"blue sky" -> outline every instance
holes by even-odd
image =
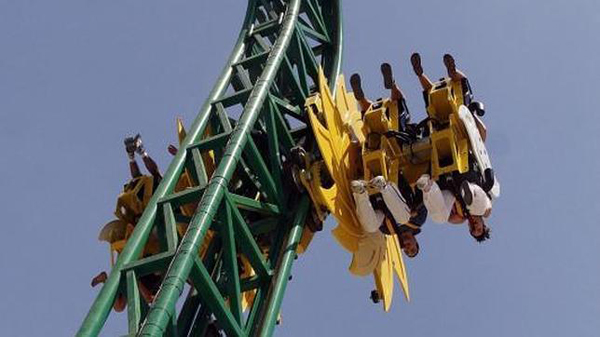
[[[415,119],[425,116],[420,91],[408,61],[412,51],[420,51],[426,72],[434,79],[443,75],[442,55],[450,51],[470,79],[477,98],[487,103],[488,147],[503,189],[492,216],[493,239],[485,244],[474,243],[464,227],[427,223],[420,237],[421,254],[409,263],[412,303],[406,303],[397,291],[391,313],[385,313],[368,299],[372,284],[371,278],[357,278],[347,273],[350,257],[330,236],[331,221],[313,242],[308,252],[297,261],[283,306],[283,324],[275,330],[278,336],[402,336],[597,336],[600,331],[600,275],[598,264],[600,231],[596,173],[600,171],[599,144],[600,69],[598,65],[600,18],[600,4],[593,0],[558,1],[405,1],[344,1],[344,73],[361,72],[366,93],[373,98],[385,95],[378,67],[383,60],[392,63]],[[90,277],[108,267],[108,246],[96,240],[100,227],[111,219],[117,193],[128,177],[127,160],[121,143],[124,135],[141,132],[147,148],[164,170],[169,163],[166,145],[175,141],[175,116],[190,122],[206,97],[233,46],[245,9],[244,1],[73,1],[0,1],[0,189],[0,208],[3,218],[0,290],[0,336],[73,335],[98,291],[89,287]],[[103,334],[110,336],[126,333],[125,314],[113,315]]]

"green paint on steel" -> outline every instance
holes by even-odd
[[[309,205],[309,199],[305,195],[298,206],[298,211],[294,221],[277,270],[277,274],[274,277],[271,290],[267,297],[267,304],[265,307],[266,311],[262,319],[256,335],[263,337],[271,336],[273,332],[287,285],[291,272],[293,262],[296,257],[296,251],[301,238],[304,227],[306,215]]]
[[[140,331],[140,335],[157,336],[162,335],[169,319],[175,309],[176,302],[182,292],[185,282],[193,267],[194,258],[225,193],[231,177],[246,145],[252,126],[258,117],[264,101],[289,43],[300,6],[300,0],[292,0],[283,21],[280,35],[273,46],[271,53],[267,59],[263,73],[257,82],[249,97],[240,120],[233,131],[220,164],[214,173],[188,229],[182,240],[181,244],[147,317]],[[236,330],[231,331],[237,334]]]
[[[307,195],[295,197],[285,181],[282,159],[306,132],[299,130],[292,132],[289,117],[304,121],[303,102],[311,89],[309,78],[315,81],[317,66],[321,65],[329,79],[332,90],[341,65],[341,15],[338,1],[312,0],[249,0],[246,16],[235,47],[220,77],[191,127],[186,138],[149,203],[78,332],[79,336],[94,336],[100,333],[118,293],[128,295],[129,333],[143,335],[185,335],[200,333],[206,330],[212,315],[217,318],[217,324],[231,336],[271,336],[296,252],[290,248],[297,246],[309,208]],[[137,284],[139,278],[155,272],[165,276],[150,309],[140,296]],[[157,233],[162,252],[149,257],[140,257],[150,233]],[[256,296],[246,320],[240,313],[241,291],[256,290]],[[239,267],[235,255],[242,253],[258,274],[243,280],[238,273]],[[195,186],[174,194],[174,189],[184,169],[191,173]],[[217,166],[211,177],[207,177],[201,153],[213,150]],[[209,229],[214,229],[215,236],[202,260],[197,256],[198,249]],[[191,282],[192,287],[178,318],[174,306],[183,292],[186,282]],[[264,257],[255,239],[258,234],[272,237],[268,255]],[[194,215],[190,218],[178,213],[179,206],[199,202]],[[243,112],[237,121],[227,114],[227,109],[236,104],[243,105]],[[182,221],[189,225],[180,243],[175,225]],[[251,195],[236,194],[235,184],[254,189]],[[264,144],[258,145],[255,132],[266,136]],[[242,212],[254,213],[253,220],[247,220]],[[211,127],[211,136],[206,136],[207,127]],[[230,85],[235,92],[226,94]]]

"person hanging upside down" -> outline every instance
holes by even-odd
[[[389,212],[395,224],[395,230],[399,237],[402,248],[406,255],[412,258],[418,254],[419,247],[414,235],[419,234],[421,225],[424,223],[427,215],[425,208],[417,208],[416,212],[412,212],[408,204],[406,199],[399,190],[395,183],[387,181],[381,176],[377,176],[367,183],[361,180],[354,180],[351,184],[352,191],[356,206],[357,215],[364,230],[369,233],[373,233],[379,230],[387,234],[390,234],[383,223],[386,215],[381,206],[379,209],[374,208],[367,190],[367,186],[369,186],[381,194],[383,200],[384,206]]]
[[[490,216],[492,209],[492,203],[490,198],[484,190],[478,185],[464,180],[459,187],[459,194],[466,206],[466,211],[464,211],[462,206],[454,193],[446,189],[441,189],[437,182],[431,179],[429,175],[424,174],[417,180],[416,185],[423,193],[423,201],[432,220],[437,223],[443,223],[448,222],[454,224],[461,224],[467,219],[470,233],[479,243],[490,238],[490,230],[486,225],[484,219]]]

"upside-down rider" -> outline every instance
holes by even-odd
[[[416,185],[423,193],[424,203],[428,210],[432,220],[438,223],[448,223],[459,224],[467,220],[470,234],[479,242],[484,241],[490,237],[490,230],[486,225],[484,219],[490,216],[492,209],[492,197],[479,185],[472,182],[466,177],[458,184],[451,184],[443,183],[442,187],[427,174],[423,174],[418,180]],[[434,85],[424,73],[419,53],[412,53],[411,60],[412,67],[426,95]],[[453,81],[461,81],[465,87],[469,87],[468,80],[464,73],[457,69],[454,58],[449,54],[444,54],[443,62],[447,70],[449,78]],[[485,134],[480,135],[485,139]]]
[[[491,199],[483,189],[478,185],[465,180],[458,186],[458,191],[452,192],[450,187],[442,189],[438,183],[431,179],[429,175],[423,174],[417,181],[416,186],[423,192],[423,202],[432,220],[437,223],[442,223],[461,224],[467,221],[470,235],[478,242],[482,242],[490,238],[490,230],[485,223],[484,219],[490,216],[492,209]]]
[[[138,133],[135,137],[126,137],[124,143],[129,162],[130,172],[133,179],[141,177],[142,173],[135,159],[136,152],[142,159],[144,165],[153,178],[153,185],[157,186],[163,178],[156,163],[150,156],[144,148],[141,137]],[[159,288],[161,279],[160,275],[154,274],[151,274],[140,277],[139,288],[142,295],[148,303],[152,302],[154,295]],[[114,305],[115,311],[119,312],[123,311],[127,304],[127,300],[125,296],[121,294],[116,298]],[[104,283],[108,277],[107,272],[103,271],[92,279],[91,286],[94,287],[99,284]],[[137,213],[135,223],[141,215]]]
[[[398,236],[401,246],[405,254],[411,258],[416,256],[419,251],[419,246],[415,236],[420,233],[421,227],[424,223],[427,217],[427,210],[421,202],[411,209],[408,204],[413,204],[413,196],[406,196],[407,192],[402,193],[394,182],[387,181],[381,176],[377,176],[368,182],[361,180],[356,180],[352,181],[351,187],[356,206],[356,210],[359,221],[366,232],[371,233],[381,231],[386,234],[390,234],[384,222],[386,216],[392,220],[394,230]],[[376,196],[369,196],[367,189],[370,188],[381,195],[381,203]]]
[[[387,234],[391,234],[383,222],[387,214],[394,224],[394,229],[398,237],[404,253],[411,258],[417,255],[419,251],[419,246],[415,236],[420,232],[420,228],[427,218],[427,211],[423,204],[414,202],[414,193],[400,173],[401,190],[394,182],[384,180],[386,179],[382,176],[375,177],[368,182],[361,180],[354,180],[351,184],[353,195],[357,209],[359,220],[365,231],[372,233],[380,230]],[[410,121],[410,114],[403,94],[393,77],[391,66],[387,63],[382,63],[381,70],[384,80],[384,87],[391,90],[390,99],[397,102],[398,108],[398,125],[400,130],[405,132]],[[353,74],[350,81],[356,99],[360,106],[363,116],[373,103],[365,97],[362,87],[360,75]],[[381,195],[381,202],[376,198],[371,198],[367,192],[368,186]]]

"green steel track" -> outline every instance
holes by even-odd
[[[246,15],[237,42],[225,67],[154,194],[80,328],[78,336],[94,336],[100,334],[119,292],[127,295],[128,334],[142,336],[205,336],[209,322],[214,321],[229,336],[272,336],[300,238],[310,209],[309,197],[296,191],[286,168],[289,164],[291,148],[311,137],[303,109],[304,101],[315,87],[319,67],[323,68],[332,88],[341,66],[342,46],[341,10],[339,0],[249,0]],[[165,276],[152,304],[147,304],[138,290],[138,278],[151,273],[159,273]],[[158,234],[162,249],[161,253],[147,257],[140,256],[151,233]],[[240,278],[237,254],[244,254],[257,274],[252,278]],[[192,173],[193,187],[174,194],[174,187],[185,170]],[[207,176],[201,155],[209,151],[215,154],[216,168],[211,177]],[[248,312],[242,313],[241,292],[256,289],[256,297]],[[217,233],[202,260],[198,255],[198,250],[209,228]],[[198,202],[196,212],[190,219],[178,213],[179,206]],[[179,238],[176,229],[176,223],[188,223],[186,234]],[[263,247],[268,244],[268,254],[263,254],[258,243]],[[186,283],[191,285],[189,292],[183,292]]]

